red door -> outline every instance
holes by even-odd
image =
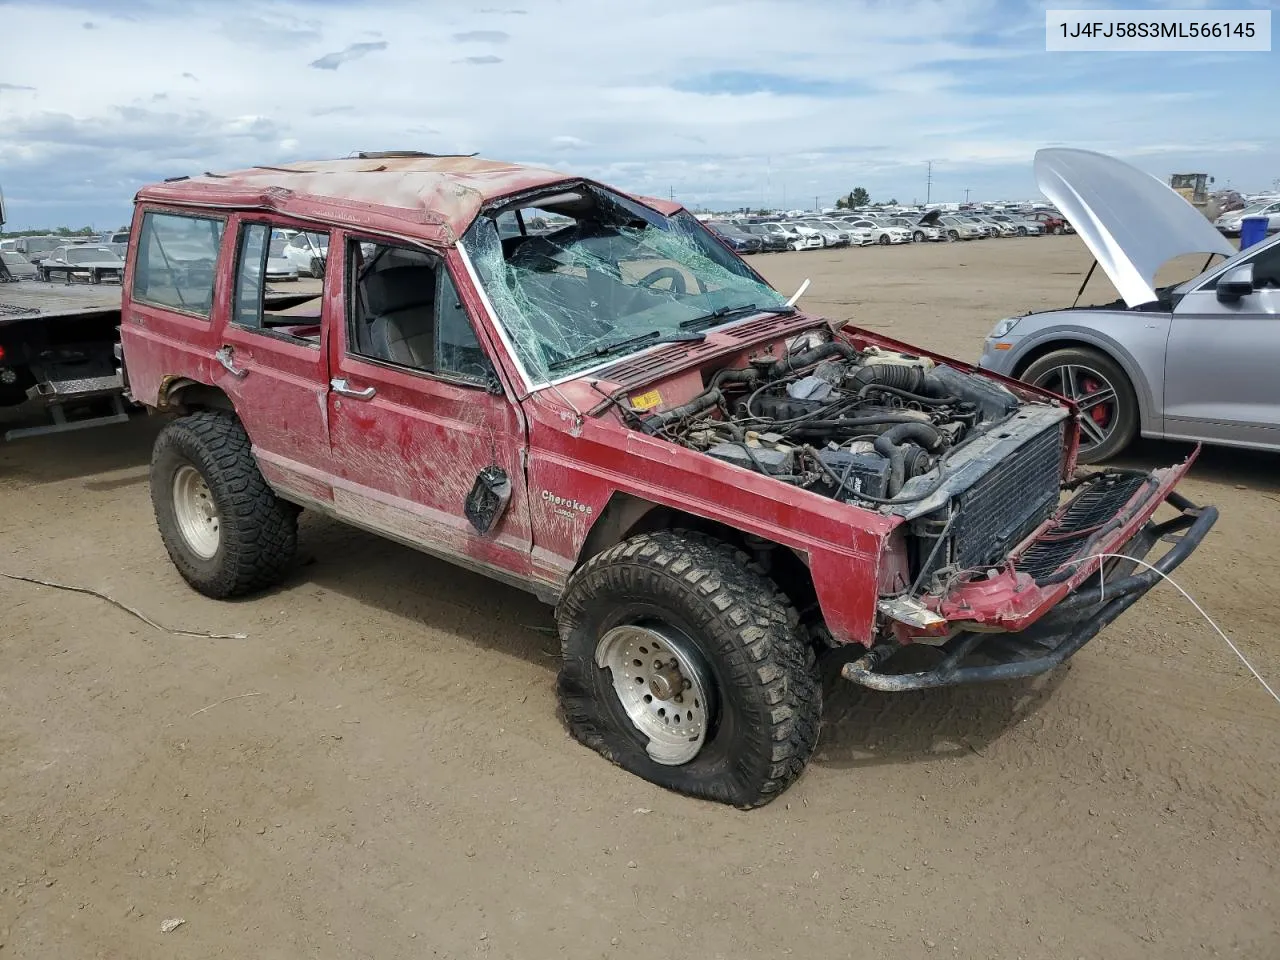
[[[220,333],[213,371],[215,383],[232,399],[250,437],[263,475],[279,492],[300,501],[327,506],[332,497],[329,477],[333,470],[327,423],[328,380],[327,327],[322,314],[332,311],[326,304],[339,302],[329,291],[340,286],[340,266],[329,270],[319,286],[312,280],[272,280],[281,268],[272,248],[281,246],[284,222],[242,217],[231,225],[236,231],[233,282],[219,314],[226,318]]]
[[[442,259],[396,242],[346,238],[345,321],[331,324],[329,430],[334,465],[333,508],[342,519],[467,566],[527,587],[531,544],[524,462],[526,429],[521,410],[502,386],[459,298],[453,277]],[[481,530],[467,515],[466,504],[482,475],[496,485],[501,508],[489,529]]]

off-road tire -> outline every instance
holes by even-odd
[[[267,588],[281,581],[294,560],[297,543],[297,508],[276,496],[264,479],[253,455],[249,438],[238,418],[228,412],[204,411],[170,422],[160,433],[154,445],[150,474],[150,487],[156,521],[167,552],[184,579],[201,594],[219,599],[242,595]],[[174,479],[180,467],[193,466],[206,483],[218,511],[220,529],[218,548],[211,558],[203,558],[188,546],[174,514]]]
[[[1078,458],[1081,464],[1091,464],[1109,460],[1128,446],[1138,431],[1139,415],[1137,400],[1132,384],[1124,371],[1114,360],[1097,350],[1073,347],[1054,351],[1035,360],[1022,371],[1020,379],[1032,383],[1057,367],[1074,366],[1094,371],[1113,386],[1116,394],[1114,409],[1114,424],[1104,441],[1089,447],[1082,446]]]
[[[724,542],[692,531],[674,530],[640,535],[622,542],[590,559],[571,577],[556,613],[564,655],[557,685],[562,712],[571,735],[612,762],[656,784],[689,795],[746,808],[764,805],[777,797],[800,776],[817,742],[822,708],[821,686],[796,611],[781,592],[743,552]],[[595,655],[599,639],[615,626],[646,621],[660,622],[690,640],[705,661],[718,704],[699,753],[678,767],[656,763],[646,752],[646,741],[621,707],[609,671],[597,666]]]

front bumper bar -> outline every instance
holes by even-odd
[[[1178,516],[1160,523],[1150,520],[1121,547],[1112,552],[1132,558],[1113,562],[1109,571],[1111,578],[1104,583],[1101,573],[1089,578],[1032,625],[1018,632],[962,631],[951,637],[941,648],[945,658],[933,669],[926,672],[894,674],[876,671],[904,646],[890,643],[878,645],[857,660],[844,665],[841,672],[845,679],[877,690],[895,692],[1036,676],[1059,666],[1135,603],[1163,577],[1178,567],[1198,546],[1218,518],[1216,507],[1198,506],[1171,489],[1163,500],[1180,512]],[[1138,564],[1161,540],[1172,545],[1154,564],[1135,573]],[[1085,558],[1078,558],[1067,565],[1080,564]]]

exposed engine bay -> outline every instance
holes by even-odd
[[[947,458],[955,451],[1014,414],[1022,404],[1015,395],[995,382],[922,358],[872,347],[861,350],[843,341],[829,341],[777,359],[769,358],[740,369],[722,369],[712,376],[705,392],[688,403],[644,419],[643,429],[713,457],[842,501],[869,506],[924,500],[942,485]]]
[[[1047,519],[1057,507],[1064,483],[1066,406],[1050,401],[1026,400],[990,378],[908,353],[809,336],[795,339],[784,355],[755,357],[746,366],[719,369],[704,379],[705,389],[690,401],[632,422],[646,432],[720,460],[838,501],[904,518],[894,550],[900,562],[881,585],[885,593],[1001,563],[1011,549]]]

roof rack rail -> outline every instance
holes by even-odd
[[[440,154],[411,150],[384,150],[382,151],[360,151],[355,155],[359,159],[421,158],[464,157],[476,157],[478,153],[460,154]]]

